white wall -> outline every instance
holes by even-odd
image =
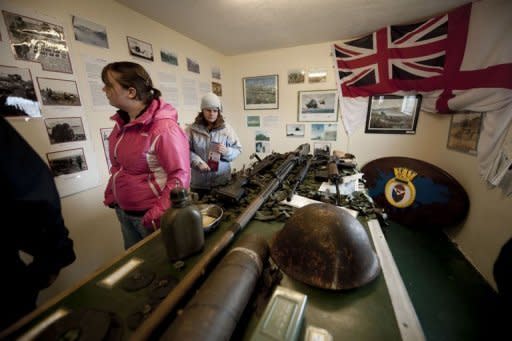
[[[249,156],[254,150],[254,128],[246,128],[245,115],[279,115],[280,127],[270,128],[272,148],[278,152],[290,151],[305,142],[310,142],[310,124],[306,123],[306,139],[286,138],[284,125],[297,122],[298,91],[305,90],[334,89],[335,83],[329,44],[325,43],[229,57],[224,56],[201,45],[115,2],[106,0],[81,1],[71,0],[53,1],[19,0],[4,2],[11,7],[22,7],[55,18],[64,24],[71,50],[71,56],[80,93],[85,95],[84,105],[100,175],[100,185],[93,189],[62,199],[65,220],[75,242],[78,259],[74,264],[64,270],[55,284],[41,295],[43,300],[74,284],[103,264],[123,251],[120,230],[113,212],[102,205],[103,191],[108,175],[100,142],[98,129],[112,125],[108,119],[112,112],[95,112],[87,95],[85,74],[80,61],[80,54],[95,55],[113,60],[132,60],[126,48],[126,34],[152,43],[156,59],[154,63],[137,60],[155,74],[159,70],[169,70],[169,66],[161,63],[157,54],[161,46],[179,53],[180,63],[177,73],[191,76],[186,70],[185,57],[195,58],[201,66],[200,80],[210,81],[210,67],[214,65],[220,66],[222,72],[223,100],[226,116],[239,134],[244,148],[243,155],[233,164],[237,168],[249,163]],[[503,197],[498,190],[489,190],[479,179],[477,162],[475,157],[445,149],[450,117],[420,113],[416,135],[399,135],[365,134],[362,127],[349,138],[344,132],[340,121],[338,121],[338,141],[333,144],[333,148],[356,154],[360,166],[373,159],[388,156],[405,156],[417,158],[437,165],[452,174],[468,192],[471,202],[470,212],[465,225],[447,231],[461,249],[490,283],[494,284],[492,277],[492,266],[501,246],[512,234],[512,199]],[[279,74],[279,110],[243,110],[242,77]],[[73,41],[71,27],[71,13],[107,27],[110,45],[110,50],[99,49]],[[315,84],[287,84],[287,70],[301,68],[307,70],[315,68],[325,68],[328,72],[327,82]],[[20,65],[13,59],[6,42],[7,34],[2,24],[1,32],[4,41],[0,43],[0,53],[3,65]],[[180,110],[180,122],[189,123],[195,115],[196,110]]]

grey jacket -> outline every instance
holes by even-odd
[[[191,188],[207,189],[228,183],[231,177],[231,169],[230,162],[240,155],[242,148],[238,137],[233,128],[226,122],[222,127],[216,128],[209,132],[205,126],[200,124],[195,123],[190,125],[185,129],[189,139],[192,176],[191,183]],[[210,142],[215,142],[224,144],[228,149],[227,153],[221,157],[218,170],[215,172],[201,172],[198,167],[199,164],[207,162]]]

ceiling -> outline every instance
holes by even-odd
[[[386,25],[408,23],[440,14],[472,0],[142,0],[116,0],[120,3],[218,52],[229,56],[279,48],[283,48],[353,38],[376,30]]]

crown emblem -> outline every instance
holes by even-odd
[[[414,171],[404,167],[395,167],[394,170],[395,178],[400,181],[405,182],[405,183],[410,182],[417,176],[417,172]]]

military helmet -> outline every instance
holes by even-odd
[[[343,209],[330,204],[319,203],[305,206],[296,210],[292,217],[287,221],[282,229],[273,237],[271,248],[271,257],[284,273],[292,278],[315,287],[334,290],[355,288],[370,282],[380,274],[380,267],[378,259],[370,243],[367,233],[359,221]]]

